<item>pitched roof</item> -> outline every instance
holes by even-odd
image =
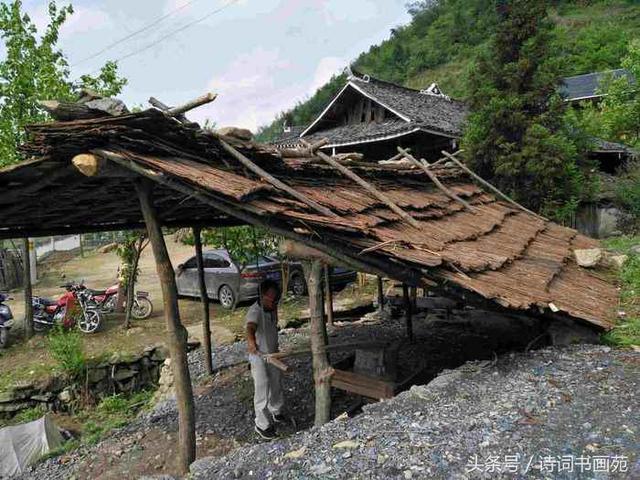
[[[425,284],[454,294],[464,291],[465,299],[487,299],[507,308],[574,317],[604,328],[611,328],[617,304],[617,288],[590,271],[577,266],[573,258],[573,249],[597,247],[598,243],[573,230],[535,216],[481,189],[460,169],[437,165],[430,170],[446,187],[475,207],[471,212],[435,185],[421,170],[403,166],[383,166],[362,162],[349,163],[349,169],[362,176],[417,221],[418,228],[408,225],[379,199],[317,158],[305,156],[303,151],[295,152],[299,157],[287,158],[275,148],[220,136],[180,124],[155,109],[116,117],[29,126],[31,140],[23,150],[33,161],[0,171],[0,237],[13,238],[30,235],[39,229],[65,229],[69,232],[128,228],[143,223],[138,201],[132,193],[133,183],[141,176],[155,182],[154,196],[162,224],[203,225],[211,226],[244,223],[266,226],[273,232],[304,243],[344,262],[358,263],[362,269],[414,284]],[[328,217],[250,172],[225,150],[221,137],[270,174],[334,214]],[[119,170],[103,176],[84,177],[72,164],[73,156],[91,151]]]
[[[559,89],[562,97],[567,101],[574,101],[598,98],[604,96],[599,91],[602,82],[610,76],[615,79],[625,76],[632,81],[634,81],[631,73],[625,69],[617,69],[603,72],[596,72],[564,78]]]

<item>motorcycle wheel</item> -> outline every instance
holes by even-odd
[[[49,327],[48,325],[38,322],[34,321],[33,324],[33,330],[36,332],[42,332],[48,329]]]
[[[8,329],[6,328],[0,328],[0,349],[5,349],[8,345]]]
[[[92,309],[90,310],[85,310],[78,324],[79,329],[84,333],[94,333],[100,327],[102,318],[100,312],[97,310]]]
[[[138,320],[142,320],[146,319],[150,317],[153,311],[153,306],[151,302],[148,298],[135,298],[132,308],[132,314],[133,318]]]
[[[102,308],[103,313],[112,313],[115,311],[116,305],[116,297],[117,296],[113,295],[105,302]]]

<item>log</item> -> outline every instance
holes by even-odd
[[[325,264],[323,269],[324,277],[325,304],[325,310],[327,318],[327,323],[332,326],[334,322],[333,299],[333,294],[331,286],[330,278],[331,268],[329,265]]]
[[[91,119],[111,116],[110,114],[102,110],[91,108],[83,104],[70,102],[63,102],[52,100],[38,101],[38,104],[55,119],[61,121],[69,121],[85,119]]]
[[[154,97],[149,97],[148,103],[154,107],[162,111],[167,111],[171,108],[158,99]],[[174,115],[174,119],[175,118],[183,123],[192,123],[182,114],[177,114],[179,115]]]
[[[184,474],[188,472],[189,466],[195,459],[196,449],[195,426],[195,414],[193,394],[187,358],[187,332],[180,320],[174,271],[169,257],[159,221],[153,202],[152,194],[153,184],[150,180],[142,179],[136,185],[142,213],[146,224],[155,259],[158,276],[161,284],[162,290],[167,336],[175,387],[178,412],[178,424],[179,430],[177,467],[180,472]]]
[[[321,289],[322,275],[322,263],[317,260],[302,262],[308,289],[309,306],[311,317],[310,330],[312,357],[315,391],[315,416],[314,425],[319,426],[330,421],[331,403],[330,379],[332,370],[328,358],[326,348],[326,327],[322,313],[322,293]]]
[[[540,219],[548,221],[548,219],[530,210],[518,203],[502,192],[496,187],[475,173],[454,156],[445,151],[440,152],[452,161],[459,167],[486,188],[488,188],[504,200],[510,203],[525,212],[535,216]]]
[[[301,201],[318,212],[326,216],[333,217],[337,217],[338,215],[327,208],[310,199],[271,175],[250,160],[222,139],[219,140],[224,149],[239,161],[242,165],[246,167],[265,181],[269,183],[278,189],[287,193],[297,200]]]
[[[90,177],[94,177],[98,176],[107,177],[135,178],[137,176],[132,172],[128,171],[106,160],[102,157],[89,153],[85,153],[73,156],[72,163],[83,175]]]
[[[378,379],[357,373],[335,369],[331,379],[331,386],[353,393],[378,400],[392,398],[394,395],[395,383]]]
[[[436,186],[450,198],[459,203],[463,205],[465,208],[475,212],[477,210],[467,202],[449,189],[441,183],[434,173],[430,171],[429,167],[425,165],[414,157],[406,150],[398,146],[398,151],[404,154],[407,159],[416,166],[424,171],[425,173]]]
[[[318,157],[358,184],[380,201],[386,205],[395,213],[408,223],[415,228],[420,229],[420,224],[414,219],[399,207],[388,197],[362,178],[321,151],[316,151]]]
[[[194,242],[198,275],[198,282],[201,302],[203,310],[203,321],[202,325],[203,329],[204,355],[205,369],[208,375],[213,375],[212,346],[210,322],[210,318],[209,299],[205,281],[204,270],[204,265],[202,249],[201,232],[201,227],[193,227],[192,230],[194,238]]]
[[[165,111],[169,116],[174,117],[196,108],[205,104],[211,103],[217,98],[217,94],[211,93],[207,93],[182,105],[171,108]]]

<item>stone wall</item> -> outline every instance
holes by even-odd
[[[72,409],[88,399],[98,400],[103,397],[121,393],[129,393],[149,388],[156,388],[160,377],[160,371],[169,353],[161,346],[153,346],[145,349],[142,353],[134,355],[115,354],[108,360],[88,365],[84,378],[73,382],[63,376],[52,376],[42,381],[30,383],[25,382],[15,385],[11,389],[0,392],[0,417],[11,417],[23,410],[36,407],[54,411],[63,411]]]

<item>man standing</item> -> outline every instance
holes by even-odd
[[[275,424],[284,422],[285,418],[282,414],[284,403],[281,385],[281,371],[274,366],[266,362],[262,355],[278,352],[278,338],[277,325],[278,321],[277,308],[280,295],[280,287],[275,281],[267,279],[260,284],[258,300],[248,310],[245,323],[249,358],[254,385],[255,431],[261,437],[268,440],[276,438]]]

